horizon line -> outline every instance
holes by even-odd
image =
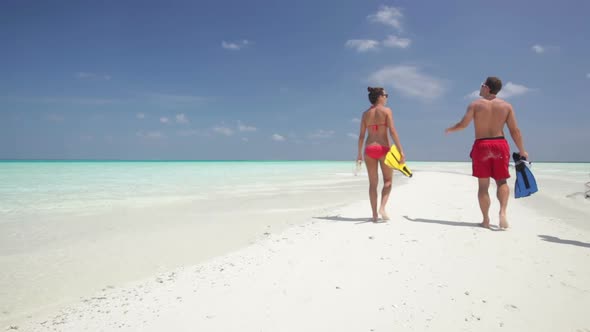
[[[50,158],[46,159],[32,158],[16,158],[8,159],[0,158],[0,162],[354,162],[354,160],[334,159],[118,159],[114,158],[104,159],[79,158],[74,159],[62,158]],[[568,161],[546,160],[540,161],[532,161],[531,164],[538,163],[590,163],[590,161]],[[410,160],[407,162],[437,162],[441,163],[450,162],[471,162],[468,160]]]

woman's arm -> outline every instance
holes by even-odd
[[[393,115],[391,109],[388,108],[387,116],[388,118],[388,126],[389,132],[393,140],[395,145],[400,153],[401,157],[400,163],[405,163],[405,156],[404,151],[398,136],[397,131],[395,128],[394,124]]]
[[[360,122],[360,131],[358,141],[358,150],[357,161],[361,160],[362,161],[363,160],[362,155],[362,151],[364,143],[366,133],[365,114],[364,112],[363,114]]]

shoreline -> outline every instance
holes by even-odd
[[[222,163],[231,162],[241,163],[240,162],[269,163],[278,162],[276,163],[303,162],[317,162],[338,163],[351,162],[351,160],[323,160],[319,159],[315,160],[296,159],[292,160],[288,159],[262,159],[258,160],[254,159],[237,159],[235,160],[229,159],[150,159],[0,159],[0,162],[75,162],[156,162],[168,162],[172,163],[177,162],[197,162],[213,163],[218,162]],[[584,161],[576,161],[537,160],[530,162],[536,164],[590,164],[590,160]],[[410,165],[414,163],[472,163],[468,158],[464,160],[448,160],[444,161],[424,160],[408,160],[406,164]]]

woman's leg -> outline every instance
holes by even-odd
[[[379,160],[383,176],[384,183],[382,191],[381,204],[379,209],[379,213],[382,216],[383,220],[389,220],[389,218],[386,211],[386,207],[392,187],[393,169],[385,165],[384,158]]]
[[[369,179],[369,195],[372,211],[372,218],[373,222],[377,222],[378,218],[377,209],[377,190],[379,178],[378,175],[378,160],[372,158],[365,155],[365,163]]]

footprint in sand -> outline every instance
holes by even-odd
[[[516,305],[510,304],[506,304],[504,307],[508,310],[517,310],[519,309]]]

